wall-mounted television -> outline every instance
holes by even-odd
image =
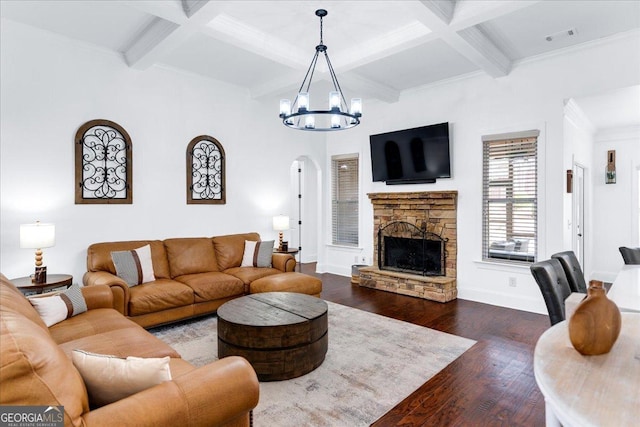
[[[373,181],[384,181],[387,185],[398,184],[433,183],[439,178],[451,178],[449,139],[449,122],[379,134],[370,136],[371,158]]]

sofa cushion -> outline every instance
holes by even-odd
[[[0,272],[1,296],[3,307],[11,308],[11,310],[23,316],[45,331],[49,330],[38,313],[21,291],[1,273]]]
[[[167,252],[172,278],[184,275],[208,272],[219,271],[213,244],[211,238],[176,238],[172,239],[166,239],[164,242]]]
[[[319,295],[322,290],[322,281],[316,277],[296,272],[288,272],[269,276],[253,281],[250,285],[250,293],[273,292],[293,292],[311,295]]]
[[[245,287],[243,281],[234,276],[219,272],[209,272],[205,273],[187,275],[176,277],[177,280],[193,289],[196,303],[243,295]]]
[[[70,359],[73,350],[78,349],[94,353],[103,354],[108,354],[120,357],[134,356],[139,357],[163,357],[167,356],[175,358],[181,357],[174,349],[164,342],[146,331],[140,326],[131,321],[132,327],[98,333],[92,336],[88,336],[72,340],[58,345]]]
[[[241,267],[236,267],[225,270],[224,273],[234,276],[243,281],[244,285],[248,285],[255,280],[265,277],[273,275],[282,273],[282,271],[274,268]]]
[[[246,233],[240,234],[217,236],[212,238],[214,244],[218,267],[218,271],[224,271],[230,268],[236,267],[240,267],[244,253],[245,241],[259,241],[261,236],[257,233]]]
[[[90,337],[108,331],[135,327],[140,328],[137,324],[128,319],[116,310],[109,308],[90,309],[86,312],[54,325],[48,329],[51,336],[56,343],[60,344],[85,337]]]
[[[156,385],[172,380],[169,364],[169,357],[159,358],[140,358],[132,356],[121,358],[115,356],[91,353],[80,350],[73,350],[72,359],[74,364],[82,376],[88,391],[91,407],[100,407],[117,401]]]
[[[69,288],[62,292],[54,294],[48,294],[32,296],[29,300],[45,323],[49,327],[66,319],[77,315],[87,311],[87,306],[79,286],[74,284]]]
[[[194,303],[194,294],[192,289],[188,286],[182,283],[173,280],[161,279],[134,287],[129,290],[130,294],[128,310],[129,315],[132,316],[156,312],[176,307],[186,306]]]
[[[116,269],[117,276],[121,278],[131,287],[144,283],[150,282],[155,280],[151,255],[150,245],[146,245],[136,249],[125,251],[117,251],[111,252],[112,260]]]
[[[69,359],[48,334],[47,330],[24,316],[9,305],[5,297],[9,292],[5,292],[6,285],[3,284],[0,299],[2,303],[0,310],[0,358],[2,365],[0,372],[0,405],[33,405],[64,406],[66,426],[81,426],[81,415],[89,409],[87,394],[81,376]]]
[[[148,244],[150,244],[154,275],[156,279],[169,279],[171,276],[164,243],[159,240],[148,241],[143,241],[104,242],[90,245],[87,251],[87,269],[89,272],[102,271],[106,271],[112,274],[116,275],[116,270],[111,257],[111,252],[118,251],[125,251],[139,248]]]
[[[272,265],[271,261],[272,259],[274,244],[274,240],[269,241],[245,241],[245,247],[241,263],[241,267],[271,267]]]

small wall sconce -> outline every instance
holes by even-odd
[[[33,224],[20,224],[20,248],[36,249],[35,254],[35,273],[33,276],[32,281],[37,284],[41,284],[46,283],[46,266],[42,265],[43,254],[42,249],[55,246],[55,226],[52,224],[45,224],[38,221]]]
[[[616,182],[615,156],[615,150],[609,150],[607,154],[606,178],[606,184],[615,184]]]
[[[290,223],[289,217],[285,215],[279,215],[273,217],[273,228],[275,231],[279,231],[279,245],[278,249],[281,251],[285,250],[283,247],[283,231],[288,230],[290,226],[289,221]]]

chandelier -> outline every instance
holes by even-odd
[[[346,101],[327,53],[327,46],[323,44],[323,18],[329,13],[323,9],[319,9],[314,12],[320,19],[320,43],[315,47],[316,51],[302,83],[292,104],[289,99],[280,99],[280,116],[284,125],[293,129],[312,131],[331,131],[348,129],[358,125],[362,114],[362,100],[358,98],[352,98],[349,110]],[[325,110],[310,110],[310,99],[309,92],[319,54],[324,54],[333,88],[328,97],[329,109]]]

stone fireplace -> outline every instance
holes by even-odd
[[[439,192],[381,193],[368,194],[374,208],[374,266],[360,269],[359,285],[363,286],[443,302],[451,301],[457,297],[456,278],[457,243],[457,191],[452,191]]]

